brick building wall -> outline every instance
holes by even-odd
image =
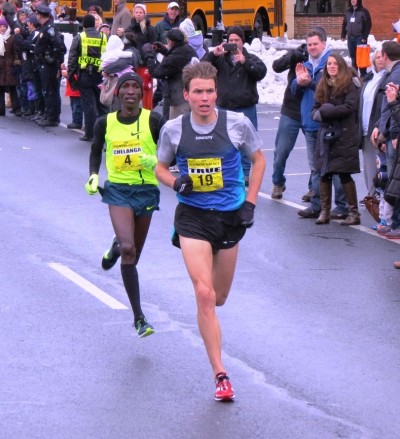
[[[364,0],[363,4],[370,12],[372,20],[372,28],[371,33],[378,40],[390,40],[396,37],[397,33],[393,32],[392,23],[398,21],[400,17],[400,4],[396,1],[383,0],[379,1],[373,0]],[[294,17],[294,37],[300,39],[305,38],[307,31],[318,25],[324,27],[330,37],[336,39],[340,38],[341,29],[343,18],[343,14],[296,14]]]

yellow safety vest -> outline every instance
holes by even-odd
[[[157,145],[155,144],[151,134],[149,122],[150,118],[150,110],[142,108],[140,116],[138,120],[132,124],[127,125],[120,123],[117,119],[117,112],[107,114],[107,125],[105,138],[106,146],[106,166],[108,173],[108,180],[113,183],[123,183],[131,185],[138,185],[149,184],[158,186],[158,182],[153,171],[144,168],[140,163],[139,157],[141,153],[156,155]]]
[[[105,52],[108,39],[104,38],[104,34],[100,32],[101,37],[87,37],[86,32],[80,33],[81,47],[81,55],[78,59],[80,69],[85,69],[90,64],[96,67],[98,71],[100,71],[101,55]]]

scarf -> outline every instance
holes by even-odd
[[[4,44],[8,39],[10,36],[10,27],[8,27],[5,33],[6,34],[0,34],[0,56],[4,56],[5,52],[5,44]]]

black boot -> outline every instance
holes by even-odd
[[[360,214],[358,210],[358,204],[357,199],[356,186],[354,181],[347,182],[349,183],[342,184],[343,188],[349,207],[349,213],[346,219],[339,224],[344,225],[342,226],[359,225],[360,223]]]
[[[331,199],[332,197],[332,185],[331,181],[326,182],[321,180],[320,185],[320,195],[321,209],[320,214],[318,218],[314,224],[328,224],[330,221]]]

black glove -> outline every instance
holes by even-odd
[[[246,226],[244,227],[249,228],[253,225],[254,221],[254,211],[256,206],[252,203],[248,201],[245,201],[237,212],[239,225]]]
[[[162,43],[158,41],[153,43],[152,44],[152,45],[155,51],[164,55],[166,55],[168,52],[168,48]]]
[[[306,49],[298,48],[294,50],[292,55],[293,57],[293,61],[296,63],[300,63],[304,62],[308,60],[308,53]]]
[[[45,54],[45,63],[50,66],[54,65],[55,63],[55,58],[51,56],[50,55],[47,51]]]
[[[181,195],[187,195],[191,193],[193,189],[193,182],[190,176],[188,175],[183,175],[175,180],[173,187],[174,190]]]

